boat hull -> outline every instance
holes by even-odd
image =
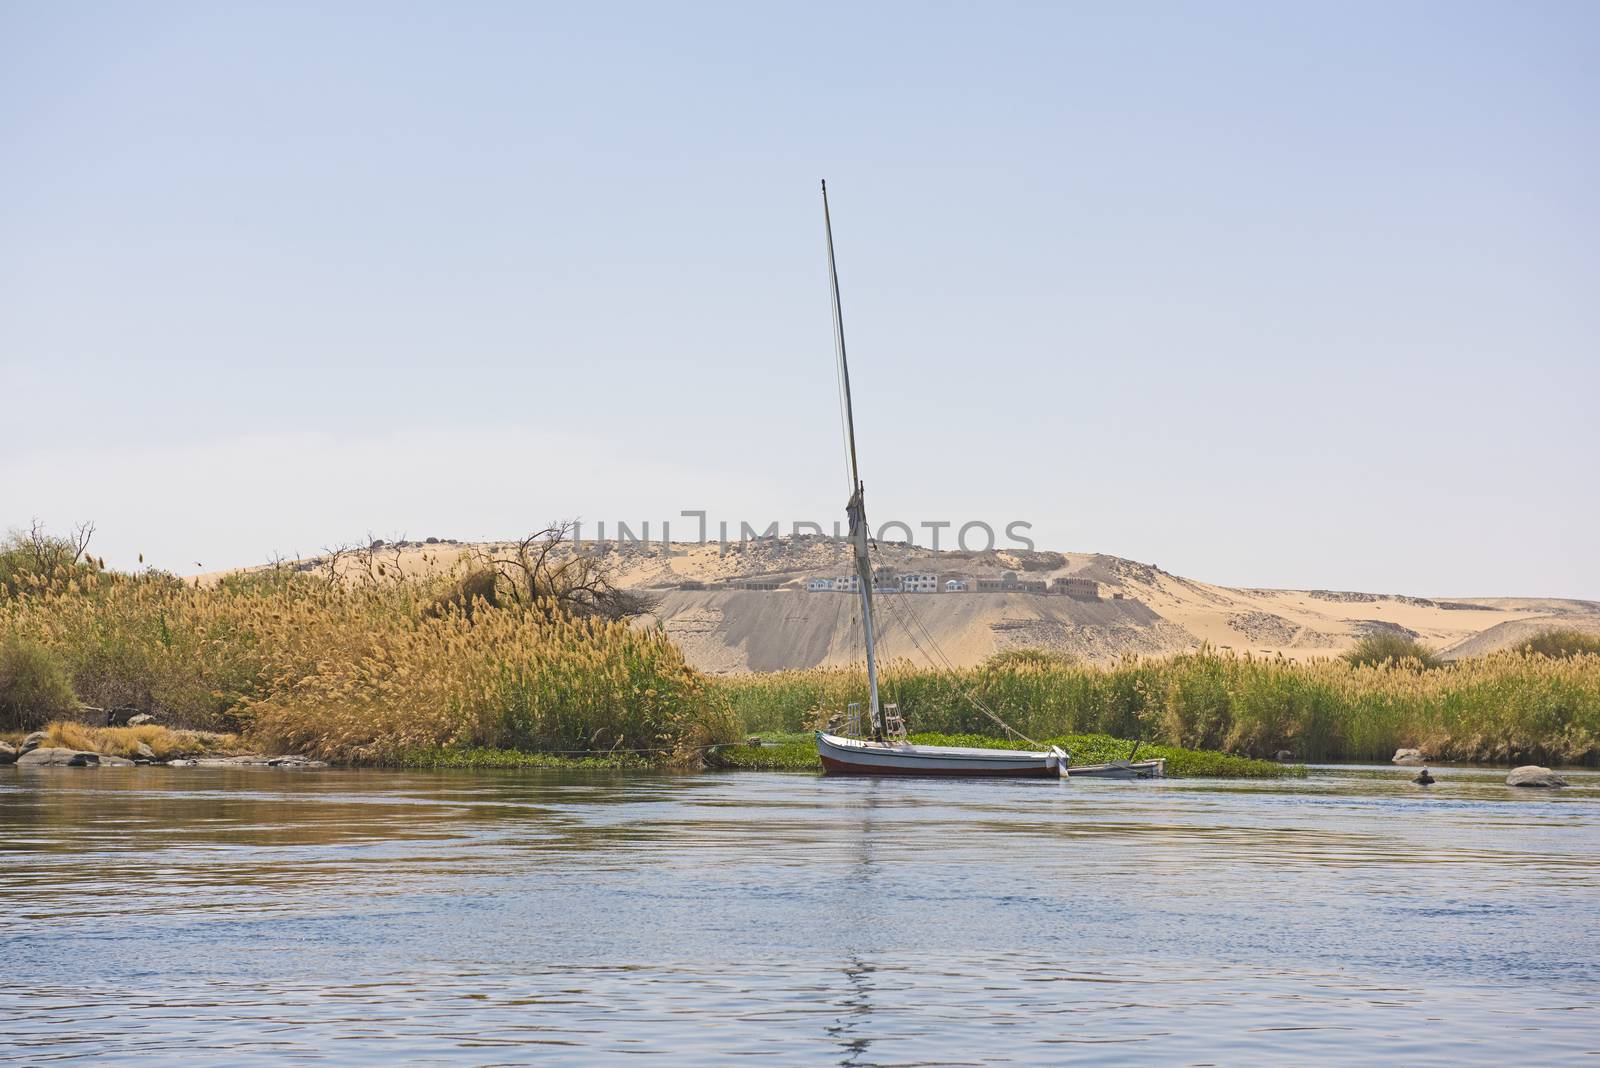
[[[1011,778],[1059,778],[1060,762],[1055,753],[976,749],[862,741],[819,732],[815,738],[825,774],[833,775]]]
[[[1073,766],[1069,764],[1066,773],[1068,778],[1150,779],[1157,778],[1164,778],[1165,760],[1161,758],[1141,761],[1121,761],[1092,765]]]

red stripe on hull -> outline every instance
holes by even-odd
[[[948,777],[1055,778],[1060,776],[1056,768],[1047,766],[998,769],[931,768],[906,766],[868,765],[841,761],[819,753],[825,774],[876,776]]]

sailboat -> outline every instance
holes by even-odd
[[[825,774],[884,776],[888,775],[1017,778],[1053,778],[1080,775],[1121,778],[1158,778],[1164,770],[1164,761],[1121,761],[1073,769],[1067,752],[1054,745],[1039,751],[910,744],[903,721],[895,706],[881,704],[876,659],[873,602],[874,579],[869,554],[869,536],[856,446],[842,310],[825,180],[822,189],[835,346],[845,428],[850,495],[846,508],[862,611],[869,698],[870,737],[854,737],[817,730],[816,743]]]

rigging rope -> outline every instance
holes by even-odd
[[[892,606],[893,611],[905,613],[922,633],[937,656],[937,660],[924,649],[902,617],[901,624],[907,631],[913,646],[926,657],[937,670],[942,666],[953,678],[958,677],[958,669],[944,652],[910,604],[896,603],[900,600],[893,596],[884,596],[883,601]],[[971,688],[958,688],[958,693],[1008,734],[1039,748],[1045,748],[1042,743],[1015,729],[974,695]],[[873,553],[878,556],[878,546],[875,540],[870,543]]]

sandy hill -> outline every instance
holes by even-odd
[[[1452,657],[1489,653],[1556,625],[1600,632],[1600,602],[1536,598],[1434,598],[1339,591],[1230,588],[1182,578],[1151,565],[1102,554],[1040,551],[940,551],[886,542],[875,549],[875,567],[938,575],[940,590],[950,577],[967,581],[967,592],[926,594],[895,593],[881,596],[878,626],[882,655],[924,665],[943,659],[965,666],[1008,648],[1040,647],[1104,663],[1127,653],[1163,654],[1210,646],[1299,659],[1338,655],[1365,633],[1386,630],[1412,636]],[[851,571],[849,545],[829,537],[800,536],[733,544],[599,545],[621,585],[649,590],[659,601],[655,616],[698,667],[718,674],[859,663],[862,645],[859,599],[854,593],[806,591],[807,580],[846,575]],[[386,558],[410,572],[453,567],[463,554],[505,550],[507,543],[445,543],[386,547]],[[977,590],[978,580],[999,580],[1009,570],[1021,581],[1091,580],[1093,597]],[[752,581],[778,589],[742,589]]]

